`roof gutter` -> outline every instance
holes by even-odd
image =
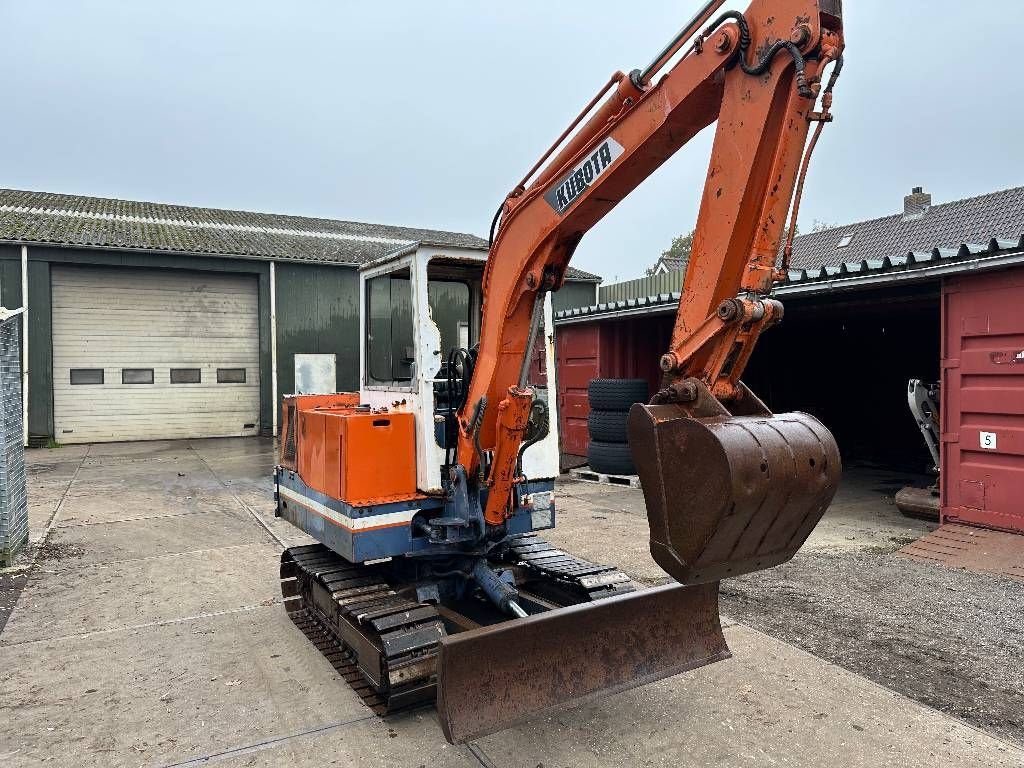
[[[1017,265],[1024,263],[1024,252],[1017,252],[982,258],[974,258],[946,264],[941,263],[920,267],[895,271],[882,271],[877,274],[869,274],[833,279],[825,279],[781,285],[773,291],[774,295],[783,296],[810,295],[835,291],[854,290],[865,286],[903,282],[917,282],[955,274],[976,271],[983,271]]]

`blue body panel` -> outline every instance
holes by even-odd
[[[282,467],[275,467],[277,515],[353,563],[428,551],[432,546],[424,535],[413,535],[412,520],[420,512],[440,514],[444,506],[444,498],[430,497],[363,506],[354,506],[308,487],[296,472]],[[536,480],[528,483],[524,494],[531,502],[520,506],[508,522],[509,534],[519,534],[554,526],[553,480]]]

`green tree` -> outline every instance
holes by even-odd
[[[688,260],[691,252],[693,239],[695,230],[691,230],[689,233],[675,237],[672,241],[670,247],[661,253],[661,258],[669,258],[684,261]],[[658,264],[656,263],[645,270],[645,275],[649,276],[654,274]]]

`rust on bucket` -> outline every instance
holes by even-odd
[[[746,416],[729,412],[703,389],[694,399],[694,404],[678,403],[633,406],[628,419],[629,440],[642,485],[651,531],[651,553],[658,564],[679,583],[692,584],[713,581],[775,566],[790,559],[802,545],[831,502],[841,475],[841,463],[834,437],[819,421],[805,413],[771,414],[751,393]]]

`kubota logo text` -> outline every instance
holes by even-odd
[[[545,194],[545,199],[559,215],[563,214],[591,184],[597,178],[623,153],[623,147],[609,137],[590,156],[581,162],[566,175],[561,180],[556,187]]]

